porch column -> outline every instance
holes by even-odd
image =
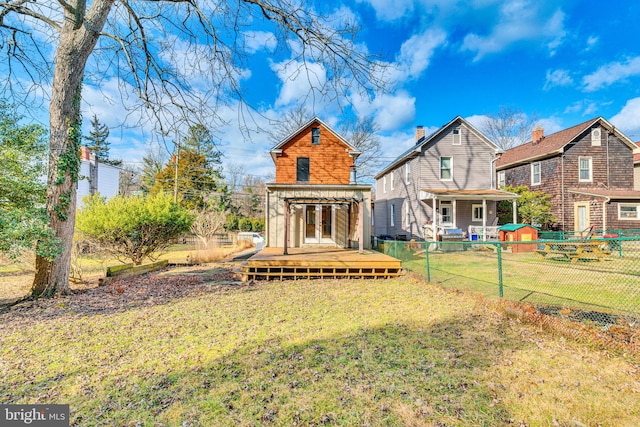
[[[453,199],[452,202],[452,216],[453,228],[457,228],[457,199]]]
[[[513,221],[513,224],[517,224],[517,206],[516,199],[513,199],[512,202]]]
[[[483,239],[481,240],[486,241],[486,237],[487,233],[486,234],[487,220],[487,206],[486,199],[482,198],[482,210],[483,214],[482,218],[483,226]]]
[[[436,210],[437,203],[436,202],[436,198],[433,198],[432,212],[433,218],[432,225],[433,223],[433,241],[437,241],[437,226],[438,214]]]
[[[364,201],[360,200],[358,203],[358,210],[359,208],[358,217],[358,225],[359,245],[359,254],[364,254]]]
[[[284,247],[283,254],[286,255],[288,254],[289,230],[290,224],[290,206],[289,202],[285,198],[284,203]]]

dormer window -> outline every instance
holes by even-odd
[[[315,127],[313,128],[312,129],[312,145],[319,145],[320,143],[320,128],[316,127]]]
[[[591,134],[591,145],[594,146],[601,146],[601,128],[597,127],[599,128],[596,128],[592,129]]]

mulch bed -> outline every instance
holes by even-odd
[[[253,285],[241,282],[237,279],[230,266],[223,265],[217,266],[209,265],[175,269],[169,268],[139,276],[113,280],[104,285],[82,290],[74,291],[72,295],[49,299],[25,300],[4,308],[0,309],[0,324],[33,323],[34,320],[43,320],[66,316],[87,316],[122,312],[135,308],[168,303],[178,299],[231,290]]]

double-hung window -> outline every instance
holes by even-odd
[[[505,186],[505,171],[499,171],[498,174],[498,187],[502,187]]]
[[[453,179],[452,174],[453,171],[452,166],[452,157],[440,157],[440,180],[451,180]]]
[[[483,221],[483,206],[480,204],[472,204],[472,221],[477,222]]]
[[[540,162],[536,162],[531,164],[531,184],[534,185],[540,185],[541,183],[541,167]]]
[[[409,159],[406,163],[405,168],[405,183],[410,183],[411,164],[411,162]]]
[[[592,182],[592,157],[579,157],[579,182]]]

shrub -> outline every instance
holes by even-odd
[[[163,249],[170,244],[171,240],[188,231],[193,221],[193,217],[190,212],[176,204],[170,196],[161,193],[153,196],[142,197],[138,196],[119,196],[106,201],[99,195],[90,196],[84,199],[85,207],[79,211],[77,221],[77,231],[83,234],[85,238],[98,245],[121,261],[130,260],[138,266],[145,258],[155,259],[154,253]]]

